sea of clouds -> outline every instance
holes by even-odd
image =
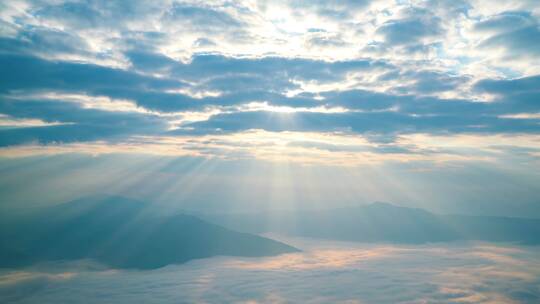
[[[459,243],[406,246],[386,244],[367,245],[300,239],[286,239],[301,248],[304,252],[265,258],[220,257],[192,261],[183,265],[173,265],[152,271],[126,270],[112,270],[88,261],[38,265],[29,269],[5,270],[0,271],[0,302],[5,303],[283,303],[527,303],[537,303],[540,299],[540,248],[484,243]]]

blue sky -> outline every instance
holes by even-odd
[[[303,201],[328,202],[335,198],[345,204],[383,200],[452,212],[512,214],[519,204],[520,215],[540,216],[537,197],[540,181],[540,10],[537,1],[285,1],[5,1],[0,4],[0,148],[2,170],[10,174],[1,180],[2,195],[14,202],[37,201],[45,188],[47,200],[54,201],[104,189],[98,181],[88,182],[99,172],[122,179],[124,187],[106,190],[125,194],[157,176],[170,182],[170,189],[155,187],[141,195],[155,200],[158,190],[185,201],[215,201],[225,197],[245,205],[259,195],[285,188],[269,205],[283,207]],[[78,174],[70,190],[59,196],[54,189],[74,176]],[[146,161],[150,162],[138,181],[129,170]],[[32,160],[44,166],[43,171],[25,173]],[[168,169],[165,177],[161,172],[173,162],[185,163],[178,170]],[[84,169],[74,172],[59,165],[46,167],[47,161]],[[24,195],[16,186],[24,182],[33,192]],[[248,181],[252,185],[250,195],[238,194]],[[57,186],[43,180],[43,175],[58,177]],[[215,189],[214,198],[206,198],[209,186]],[[191,193],[182,192],[188,182]]]

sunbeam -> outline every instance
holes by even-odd
[[[533,0],[387,0],[383,1],[221,0],[90,1],[84,0],[0,0],[0,303],[443,303],[540,303],[540,194],[540,6]]]

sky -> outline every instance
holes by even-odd
[[[95,193],[120,194],[187,208],[221,210],[320,208],[384,201],[441,212],[540,217],[540,7],[535,0],[491,1],[484,0],[458,1],[300,1],[24,1],[14,0],[0,2],[0,193],[3,199],[1,208],[23,208],[29,205],[56,203]]]

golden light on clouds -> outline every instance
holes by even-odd
[[[395,143],[389,144],[372,142],[364,136],[342,133],[295,132],[272,132],[261,130],[249,130],[244,132],[216,135],[192,136],[138,136],[126,141],[112,143],[101,141],[82,143],[58,143],[45,145],[31,144],[0,148],[0,156],[11,157],[73,153],[96,155],[116,153],[125,153],[170,156],[187,156],[229,159],[254,159],[275,162],[283,161],[307,165],[315,164],[345,166],[374,165],[386,162],[396,162],[401,163],[427,161],[442,164],[449,162],[472,161],[492,162],[506,156],[505,149],[511,146],[531,149],[526,154],[534,161],[538,161],[538,150],[540,150],[540,137],[531,135],[510,137],[501,135],[485,136],[466,135],[440,136],[423,134],[405,135],[398,137]]]

